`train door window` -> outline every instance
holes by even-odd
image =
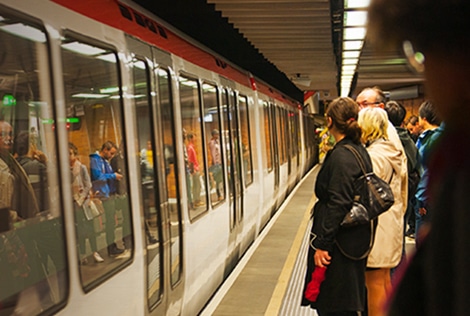
[[[157,73],[159,102],[160,122],[164,150],[165,178],[164,183],[167,190],[162,190],[161,198],[161,203],[162,211],[166,211],[169,215],[170,225],[170,235],[171,245],[170,256],[171,278],[171,284],[174,285],[181,279],[182,268],[183,264],[182,257],[182,223],[179,193],[179,185],[177,179],[175,164],[176,150],[176,144],[172,96],[171,83],[171,78],[168,71],[164,69],[158,69]]]
[[[206,141],[207,145],[207,153],[209,168],[209,175],[210,201],[213,206],[217,204],[225,198],[224,172],[223,159],[222,142],[220,115],[217,88],[213,85],[203,83],[203,90],[204,112],[204,121],[207,137]]]
[[[228,189],[228,193],[231,201],[235,204],[235,188],[234,181],[236,181],[236,177],[234,177],[235,172],[233,171],[235,170],[232,158],[232,150],[235,148],[232,145],[232,139],[230,126],[234,123],[229,122],[231,117],[230,110],[230,105],[229,100],[230,94],[225,88],[221,92],[221,96],[222,103],[221,108],[223,112],[222,118],[223,122],[223,130],[222,134],[224,139],[223,144],[225,144],[224,148],[224,152],[226,157],[227,163],[227,179],[229,184]],[[236,213],[232,210],[230,218],[230,227],[232,230],[235,226],[236,220]]]
[[[205,176],[203,142],[205,138],[202,131],[199,88],[199,83],[197,80],[188,78],[180,75],[179,81],[180,97],[182,124],[183,129],[185,161],[188,204],[190,219],[193,219],[207,211],[206,196]]]
[[[61,204],[61,190],[58,177],[58,164],[50,70],[50,60],[46,31],[38,24],[30,23],[0,11],[0,44],[2,42],[0,80],[0,315],[34,315],[56,309],[64,302],[68,294],[66,254],[64,229]]]
[[[253,182],[253,175],[252,154],[251,147],[250,128],[249,123],[248,102],[247,97],[239,94],[238,100],[239,104],[240,122],[241,143],[243,167],[245,184],[245,187],[249,185]]]
[[[276,106],[277,135],[279,150],[279,157],[280,165],[284,164],[286,162],[285,151],[284,127],[283,113],[281,108],[277,107]]]
[[[123,120],[119,72],[116,53],[110,49],[97,46],[65,35],[61,46],[62,55],[65,104],[67,113],[69,148],[72,179],[73,212],[76,223],[77,252],[80,262],[80,276],[83,287],[87,291],[118,271],[122,265],[129,264],[132,251],[132,231],[127,180],[128,179],[125,144],[123,134]]]
[[[265,151],[267,155],[267,167],[268,173],[273,171],[273,155],[272,136],[272,132],[271,134],[272,128],[271,124],[272,125],[271,121],[270,110],[268,102],[263,101],[264,123],[265,145]]]
[[[163,248],[161,226],[161,220],[156,195],[158,191],[158,186],[156,173],[159,169],[155,168],[156,164],[155,153],[156,153],[154,132],[154,116],[152,104],[150,96],[150,73],[148,65],[145,61],[138,59],[134,59],[132,63],[133,86],[133,90],[131,94],[135,107],[137,126],[137,136],[139,163],[140,172],[139,176],[141,187],[141,195],[143,203],[144,219],[144,229],[147,248],[147,291],[149,302],[148,306],[153,306],[161,299],[163,288],[162,265],[163,255]]]

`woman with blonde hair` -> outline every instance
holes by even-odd
[[[388,138],[387,132],[388,124],[388,115],[382,108],[363,108],[359,113],[358,122],[362,130],[362,139],[371,158],[374,173],[382,179],[390,184],[395,201],[390,209],[378,217],[378,222],[373,246],[367,261],[366,278],[366,285],[368,292],[368,316],[383,315],[383,305],[391,288],[390,270],[398,265],[402,256],[404,227],[404,211],[407,207],[403,192],[402,180],[400,176],[402,160],[401,153]]]

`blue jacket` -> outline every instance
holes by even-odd
[[[90,168],[91,174],[92,188],[94,193],[98,192],[97,197],[101,199],[107,199],[112,195],[116,193],[116,187],[115,183],[116,179],[116,176],[111,166],[107,160],[103,158],[97,153],[94,153],[89,156],[90,158]]]
[[[415,196],[417,200],[417,206],[421,208],[422,207],[427,207],[429,197],[427,195],[426,191],[428,180],[428,170],[427,166],[430,154],[432,150],[433,145],[438,137],[442,134],[444,128],[444,124],[441,124],[439,127],[432,130],[427,130],[420,134],[416,144],[418,149],[421,167],[420,173],[421,177],[420,181],[417,188]]]

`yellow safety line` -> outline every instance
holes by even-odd
[[[288,255],[288,256],[278,280],[277,284],[270,301],[266,310],[265,315],[269,316],[278,315],[280,310],[283,299],[287,289],[293,268],[295,264],[305,233],[308,224],[310,219],[311,214],[311,210],[316,200],[316,196],[312,193],[312,197],[307,208],[305,212],[304,217],[300,225],[292,246]]]

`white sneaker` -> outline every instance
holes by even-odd
[[[95,262],[99,263],[104,262],[104,259],[102,258],[98,252],[94,252],[93,255]]]

